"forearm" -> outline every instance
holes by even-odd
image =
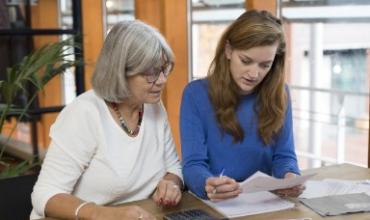
[[[69,219],[76,220],[74,219],[85,220],[104,220],[127,219],[146,219],[155,219],[154,216],[142,208],[138,206],[134,205],[113,207],[96,205],[95,203],[89,203],[83,206],[79,210],[78,214],[78,218],[76,218],[75,213],[77,208],[84,202],[76,197],[68,194],[58,194],[49,199],[46,205],[45,211],[46,217],[52,217],[60,219]]]
[[[184,180],[186,185],[189,189],[191,191],[201,198],[206,199],[208,198],[205,189],[206,179],[212,176],[212,174],[206,168],[198,166],[193,166],[195,167],[184,167],[183,171],[184,173]]]
[[[48,217],[53,217],[63,219],[76,219],[75,212],[76,210],[84,201],[76,197],[69,194],[58,194],[50,198],[46,204],[45,211],[45,215]],[[97,207],[94,203],[90,203],[85,205],[79,210],[78,217],[78,219],[94,219],[95,214]]]

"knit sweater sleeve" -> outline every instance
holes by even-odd
[[[202,116],[200,112],[199,106],[202,102],[199,97],[194,95],[204,91],[200,91],[199,88],[194,86],[194,84],[190,84],[184,89],[182,100],[180,114],[180,127],[182,151],[183,173],[185,183],[188,188],[199,197],[207,199],[207,196],[205,190],[205,180],[212,175],[209,169],[207,151],[207,147],[205,143],[206,137],[204,129],[205,129],[202,125]]]
[[[279,178],[283,178],[286,173],[289,172],[300,174],[297,162],[297,158],[295,152],[294,140],[293,133],[292,108],[291,100],[287,86],[286,88],[288,96],[288,104],[285,116],[284,124],[280,132],[277,137],[274,148],[274,153],[273,157],[272,170],[274,176]]]

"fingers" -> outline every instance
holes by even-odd
[[[303,185],[299,185],[289,188],[285,189],[281,189],[273,191],[275,193],[280,196],[285,197],[297,197],[305,190],[305,186]],[[284,176],[285,179],[294,178],[299,175],[289,172],[287,172]]]
[[[182,196],[181,190],[180,193],[179,192],[175,199],[175,204],[173,205],[177,205],[181,200]]]
[[[205,190],[207,193],[208,198],[212,201],[218,201],[230,198],[233,198],[237,196],[241,193],[241,190],[239,184],[233,179],[225,176],[223,177],[211,177],[206,180],[206,183]]]
[[[173,206],[177,204],[178,202],[178,201],[176,202],[177,197],[180,196],[181,199],[181,191],[178,186],[178,185],[171,183],[170,183],[166,185],[166,194],[164,196],[164,205]]]
[[[273,191],[276,194],[282,197],[297,197],[305,190],[305,186],[303,185],[299,185],[294,187],[285,189],[281,189]]]
[[[208,198],[212,201],[219,201],[223,200],[237,197],[241,192],[241,190],[239,189],[237,190],[236,190],[228,192],[212,193],[207,193]]]
[[[181,199],[181,190],[178,185],[173,183],[172,181],[166,180],[161,180],[159,183],[155,192],[153,195],[153,199],[158,205],[173,206],[178,204]]]

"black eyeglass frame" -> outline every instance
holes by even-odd
[[[142,73],[142,74],[148,83],[155,83],[158,79],[161,73],[167,78],[168,76],[172,71],[174,66],[172,62],[168,63],[166,63],[159,68],[161,69],[152,68]]]

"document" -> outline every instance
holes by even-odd
[[[315,175],[315,174],[306,175],[288,179],[277,179],[261,172],[257,171],[257,172],[244,181],[239,184],[243,192],[238,197],[218,202],[213,202],[206,200],[202,200],[207,204],[215,209],[229,218],[251,215],[282,210],[286,209],[293,208],[296,204],[281,198],[274,194],[267,191],[293,187],[304,183],[308,179]]]
[[[207,200],[202,200],[202,201],[227,217],[230,218],[257,214],[282,210],[292,208],[296,205],[289,201],[283,199],[270,192],[262,191],[263,192],[245,193],[241,193],[238,197],[218,202],[214,202]]]
[[[300,199],[301,202],[322,216],[333,216],[337,215],[353,213],[362,212],[370,212],[370,196],[364,193],[358,193],[354,194],[336,195],[330,196],[326,196],[317,198],[305,199]]]
[[[241,183],[240,184],[241,190],[242,188],[243,193],[247,193],[265,191],[269,191],[279,189],[289,188],[305,183],[308,179],[312,177],[317,174],[312,174],[300,176],[298,176],[294,178],[282,179],[278,179],[270,176],[259,171],[257,171],[257,172],[247,179]]]
[[[301,194],[299,198],[314,198],[326,196],[339,195],[359,193],[365,193],[370,196],[370,180],[358,180],[354,181],[335,179],[325,179],[320,181],[312,180],[308,180],[305,185],[306,187],[305,191]]]

